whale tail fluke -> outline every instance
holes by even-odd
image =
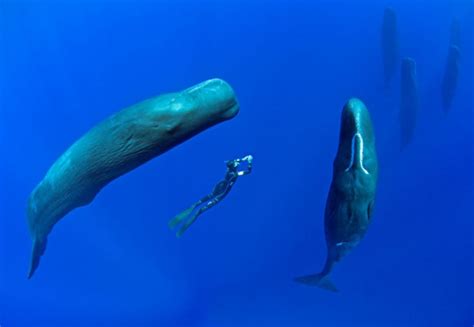
[[[41,256],[44,254],[46,247],[47,243],[47,239],[41,240],[40,240],[36,238],[33,241],[33,245],[32,249],[31,260],[30,266],[28,274],[28,279],[30,279],[33,275],[37,268],[38,268]]]
[[[338,292],[339,291],[336,287],[330,280],[328,274],[319,273],[315,274],[303,276],[295,278],[295,281],[304,284],[312,286],[317,286],[324,289],[334,292]]]

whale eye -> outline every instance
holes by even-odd
[[[373,207],[374,203],[375,202],[371,201],[368,206],[367,209],[367,220],[370,221],[371,221],[372,216],[373,212]]]

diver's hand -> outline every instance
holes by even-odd
[[[242,161],[248,161],[246,162],[251,163],[253,161],[253,157],[252,155],[249,155],[245,156],[243,159],[242,157]]]
[[[243,170],[237,172],[238,176],[241,176],[246,175],[250,173],[252,169],[252,163],[253,157],[252,155],[248,155],[239,160],[239,166],[241,162],[246,162],[246,164],[247,168]]]

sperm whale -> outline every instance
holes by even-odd
[[[225,81],[218,79],[211,79],[179,92],[161,95],[141,102],[118,112],[97,125],[79,139],[59,157],[30,195],[27,212],[29,229],[33,242],[32,252],[28,278],[32,277],[40,262],[41,257],[45,251],[48,236],[56,223],[74,209],[91,203],[100,190],[113,180],[132,170],[218,123],[228,120],[236,116],[239,110],[239,105],[233,90]]]
[[[399,114],[400,122],[400,141],[401,149],[405,148],[413,140],[415,131],[420,102],[419,97],[416,63],[412,58],[405,57],[402,61],[401,67],[400,104],[400,116]]]
[[[364,236],[371,221],[374,206],[378,172],[378,166],[373,129],[369,113],[363,102],[354,98],[348,101],[342,112],[339,145],[333,167],[333,177],[326,204],[324,224],[327,248],[327,255],[325,264],[320,273],[299,277],[295,281],[305,284],[319,287],[336,292],[338,288],[330,281],[329,276],[335,264],[359,244]]]

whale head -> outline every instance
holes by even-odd
[[[166,95],[168,96],[157,99],[155,106],[157,110],[153,111],[154,120],[161,126],[163,126],[166,133],[168,141],[178,140],[182,141],[210,127],[234,117],[238,114],[240,107],[234,92],[230,85],[226,82],[220,79],[214,78],[203,82],[177,93]],[[161,135],[154,133],[158,139],[162,139]]]
[[[335,162],[335,166],[337,170],[346,172],[355,171],[368,175],[376,172],[377,167],[374,135],[370,115],[366,107],[362,101],[353,97],[345,104],[342,114],[341,121],[339,147]]]
[[[188,113],[192,114],[195,121],[205,121],[209,124],[213,124],[233,118],[238,114],[240,107],[232,87],[226,82],[221,79],[215,78],[198,84],[182,92],[184,102],[188,104],[187,109]]]

